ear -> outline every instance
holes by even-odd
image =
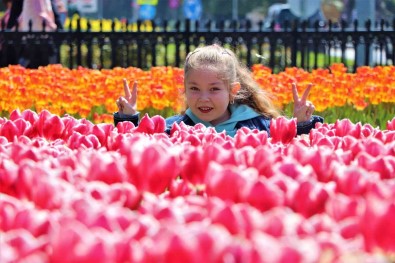
[[[235,96],[238,92],[240,90],[241,86],[239,82],[235,82],[231,84],[231,94]]]

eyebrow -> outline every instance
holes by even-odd
[[[218,82],[214,82],[208,84],[210,85],[218,85],[222,83],[219,81]],[[193,84],[197,85],[198,83],[194,81],[187,81],[188,84]]]

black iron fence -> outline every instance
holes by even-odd
[[[160,23],[152,21],[129,24],[123,22],[119,28],[118,21],[112,21],[112,30],[104,31],[100,25],[99,31],[93,31],[89,20],[85,26],[87,29],[83,30],[79,19],[76,28],[63,31],[46,32],[44,23],[42,32],[20,32],[17,28],[13,30],[7,30],[1,27],[0,34],[0,67],[12,64],[19,64],[32,68],[53,63],[61,64],[72,69],[80,66],[91,68],[138,67],[144,69],[154,66],[171,66],[182,67],[187,53],[198,46],[217,42],[234,50],[241,60],[248,65],[260,63],[269,67],[275,72],[281,71],[288,67],[299,67],[310,71],[317,68],[325,68],[334,63],[344,63],[350,72],[355,72],[358,66],[393,65],[395,60],[394,50],[395,42],[395,20],[390,22],[384,21],[374,24],[368,21],[363,25],[358,25],[357,20],[353,25],[349,26],[327,23],[323,28],[318,21],[313,25],[298,21],[286,22],[282,28],[276,28],[273,24],[267,28],[262,21],[253,27],[249,21],[192,22],[188,20],[175,22],[171,26],[166,20]]]

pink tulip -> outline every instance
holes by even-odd
[[[285,263],[292,262],[299,263],[304,262],[302,252],[299,252],[295,245],[295,248],[289,245],[282,244],[279,240],[265,233],[261,232],[255,232],[252,241],[254,246],[259,254],[259,259],[255,259],[249,262],[268,262]],[[315,262],[316,260],[310,261]],[[309,260],[305,262],[310,262]]]
[[[261,180],[251,183],[251,182],[245,187],[240,189],[242,192],[243,197],[242,198],[243,201],[256,208],[263,212],[263,211],[267,211],[275,207],[284,205],[284,195],[282,191],[274,184],[269,181],[264,179],[259,179]]]
[[[21,114],[21,117],[27,121],[30,122],[31,125],[35,125],[33,124],[39,119],[39,115],[36,112],[29,109],[26,109],[28,110],[24,110]]]
[[[47,243],[46,238],[37,238],[33,236],[25,229],[16,229],[2,234],[2,239],[4,239],[5,247],[0,241],[1,247],[0,260],[3,262],[44,262],[48,261],[48,256],[45,252],[45,247]]]
[[[248,180],[252,180],[247,176],[257,177],[256,170],[245,171],[241,172],[237,167],[231,166],[223,166],[215,162],[210,163],[206,172],[205,177],[206,192],[208,196],[215,196],[225,200],[236,202],[242,201],[241,196],[241,192],[244,191]]]
[[[395,116],[391,121],[387,121],[387,122],[386,126],[387,130],[391,130],[394,131],[395,129]]]
[[[44,122],[42,129],[43,133],[42,135],[47,139],[52,141],[57,139],[61,139],[65,128],[65,126],[63,122],[59,116],[55,115],[54,115],[50,117]]]
[[[141,120],[138,126],[139,127],[136,127],[134,131],[144,133],[151,134],[164,132],[166,127],[165,119],[159,115],[156,115],[152,117],[149,117],[146,113],[142,119],[141,117]]]
[[[329,196],[330,191],[326,189],[323,184],[318,182],[306,181],[301,183],[300,183],[299,187],[289,196],[289,206],[296,212],[306,217],[310,217],[316,214],[321,213],[325,210],[325,206]]]
[[[18,128],[14,122],[9,120],[0,126],[0,136],[3,136],[10,142],[14,141],[20,134],[21,136],[21,134]]]
[[[175,124],[174,122],[170,130],[170,137],[173,137],[174,135],[178,135],[179,132],[183,129],[179,124],[175,122]],[[182,122],[181,125],[183,124]]]
[[[373,171],[377,172],[382,180],[384,179],[388,179],[395,178],[395,157],[391,156],[384,155],[380,155],[380,156],[375,158],[370,156],[367,152],[362,152],[356,159],[358,163],[359,166],[363,168],[367,171]]]
[[[0,166],[0,180],[1,190],[0,197],[2,192],[3,193],[9,196],[14,195],[16,195],[15,186],[15,184],[18,179],[18,164],[17,164],[11,160],[7,159],[3,159],[5,160],[2,160],[2,164]]]
[[[15,109],[17,110],[14,110],[10,113],[9,120],[14,121],[18,119],[22,118],[22,115],[19,109]]]
[[[92,134],[96,136],[102,146],[107,147],[107,139],[110,135],[114,128],[113,124],[108,124],[104,123],[102,124],[98,124],[93,126],[92,130]]]
[[[361,130],[362,134],[365,138],[369,137],[374,136],[379,132],[381,131],[378,129],[373,128],[373,126],[367,123],[363,125]]]
[[[84,119],[80,119],[72,126],[72,130],[79,133],[83,135],[88,135],[92,133],[92,130],[94,126],[94,124],[88,120]]]
[[[192,234],[187,231],[183,229],[173,230],[167,230],[163,228],[153,237],[153,242],[154,246],[150,246],[146,248],[147,252],[147,257],[145,262],[167,262],[182,263],[187,262],[196,263],[204,261],[204,258],[201,257],[200,253],[195,253],[200,250],[198,250],[198,244],[196,239]]]
[[[85,148],[90,148],[97,149],[101,147],[100,143],[98,139],[95,135],[91,134],[87,135],[83,135],[77,132],[74,132],[69,138],[67,142],[67,145],[72,149]]]
[[[125,182],[123,183],[117,183],[110,185],[108,195],[109,193],[109,198],[111,202],[116,203],[116,202],[120,202],[123,206],[132,210],[136,209],[139,205],[142,198],[142,194],[138,191],[134,185]]]
[[[139,191],[147,191],[158,194],[162,193],[169,187],[170,183],[179,173],[178,161],[175,156],[169,153],[162,144],[146,144],[146,138],[142,137],[143,138],[140,142],[137,140],[131,148],[130,145],[123,145],[122,154],[126,155],[126,167],[129,177],[128,179],[130,183],[134,184]]]
[[[394,142],[395,142],[395,130],[388,130],[390,131],[386,131],[385,136],[383,132],[380,132],[383,134],[383,138],[380,140],[385,144],[390,144]],[[395,149],[395,147],[392,147],[392,149]]]
[[[192,185],[185,180],[181,179],[174,179],[176,180],[172,180],[169,187],[169,191],[170,197],[174,198],[174,197],[190,195],[195,193],[198,189],[195,190]]]
[[[184,139],[183,137],[183,141],[186,142],[191,143],[189,144],[193,146],[197,146],[201,145],[202,142],[197,135],[193,134],[184,134],[186,135]]]
[[[242,127],[242,128],[238,130],[234,138],[236,148],[241,148],[246,146],[250,146],[255,148],[265,144],[267,143],[268,135],[266,131],[262,132],[258,132],[258,130],[254,130],[252,131],[246,127]]]
[[[360,138],[362,133],[361,130],[362,130],[362,126],[361,123],[354,124],[348,119],[344,119],[342,120],[337,120],[334,127],[335,129],[335,135],[341,137],[348,135],[352,136],[356,138]]]
[[[67,116],[63,116],[61,119],[64,125],[64,127],[63,134],[60,136],[65,140],[67,140],[74,132],[74,126],[76,126],[79,122],[78,120],[70,116],[66,115]]]
[[[44,132],[43,132],[45,124],[45,122],[53,116],[48,110],[44,110],[39,113],[37,121],[33,124],[34,127],[37,131],[38,136],[43,136]]]
[[[89,159],[90,159],[90,165],[87,170],[87,178],[90,182],[95,180],[103,182],[109,184],[125,182],[127,181],[127,172],[125,168],[122,163],[115,159],[115,157],[110,156],[106,155],[92,154]],[[88,136],[83,136],[86,137]]]
[[[297,133],[297,122],[295,118],[289,119],[285,117],[282,116],[275,119],[272,119],[270,125],[270,134],[272,143],[277,143],[282,142],[280,143],[286,144],[290,143],[295,137]]]
[[[223,227],[232,235],[236,235],[240,234],[241,235],[243,234],[245,230],[243,227],[243,218],[242,218],[240,213],[235,209],[233,207],[231,203],[225,203],[220,207],[216,207],[210,210],[208,217],[210,218],[211,222],[211,224],[224,226]]]
[[[18,119],[14,121],[15,124],[19,131],[20,136],[21,135],[24,134],[26,130],[30,128],[31,126],[30,122],[27,121],[23,119]]]
[[[359,217],[351,217],[341,221],[339,224],[339,231],[342,237],[348,240],[357,238],[361,235],[361,231],[359,223]]]
[[[353,218],[359,215],[363,208],[363,202],[356,196],[348,196],[341,194],[337,194],[329,199],[326,204],[325,210],[327,215],[328,215],[337,221],[341,221],[347,218]]]
[[[126,121],[122,122],[119,122],[116,127],[116,128],[119,134],[120,133],[128,133],[132,132],[135,128],[135,126],[132,122]]]
[[[8,139],[5,137],[0,135],[0,146],[3,145],[5,145],[9,143]]]
[[[365,212],[360,219],[361,232],[364,238],[365,247],[368,252],[373,252],[377,250],[380,250],[386,253],[390,254],[395,252],[395,244],[393,238],[395,235],[395,226],[393,220],[395,216],[395,204],[390,202],[386,202],[379,198],[372,196],[368,196],[366,201],[367,207]]]
[[[59,226],[55,226],[53,231],[51,231],[49,238],[50,243],[49,244],[52,249],[51,253],[49,254],[50,262],[78,263],[87,262],[96,262],[101,263],[110,262],[114,262],[116,256],[114,250],[109,245],[111,237],[110,232],[106,236],[104,231],[93,231],[77,221],[68,220],[64,222]]]
[[[383,142],[375,138],[369,138],[363,141],[363,145],[365,149],[364,152],[374,157],[379,157],[387,155],[387,150]]]

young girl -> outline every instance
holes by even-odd
[[[173,116],[166,119],[166,133],[170,131],[172,124],[182,122],[192,126],[198,123],[202,123],[207,127],[214,127],[217,132],[221,132],[225,130],[228,135],[233,136],[239,128],[244,127],[266,131],[270,134],[270,120],[280,116],[280,112],[275,107],[267,94],[254,79],[250,71],[244,66],[240,64],[235,54],[230,50],[216,44],[198,48],[187,55],[184,68],[184,79],[186,106],[186,110],[179,115]],[[292,87],[294,102],[294,116],[297,120],[297,128],[298,134],[308,133],[313,128],[317,122],[323,122],[323,117],[313,116],[314,106],[311,102],[307,101],[308,94],[312,86],[310,84],[300,99],[298,95],[295,83]],[[114,115],[114,124],[123,121],[131,121],[138,126],[139,114],[136,107],[137,95],[137,82],[135,82],[131,94],[127,81],[124,80],[125,97],[121,95],[116,102],[119,110]]]

